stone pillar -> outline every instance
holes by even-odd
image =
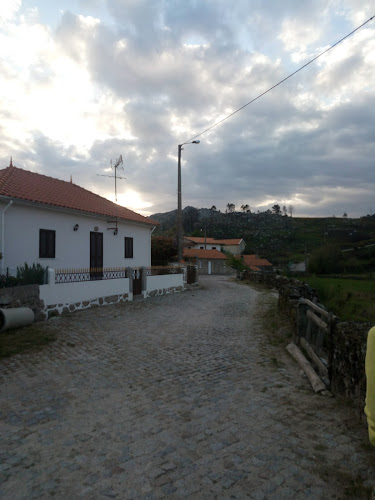
[[[49,285],[55,285],[55,270],[51,268],[48,268],[47,277],[47,281]]]

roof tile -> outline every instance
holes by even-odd
[[[7,167],[7,168],[0,170],[0,195],[43,204],[87,212],[108,217],[117,217],[129,221],[152,225],[158,225],[159,223],[130,210],[122,206],[116,204],[73,183],[60,180],[12,166]]]

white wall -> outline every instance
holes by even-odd
[[[184,285],[184,280],[183,282],[184,274],[166,274],[168,275],[152,276],[147,276],[147,292],[156,290],[160,290],[166,288],[180,287]]]
[[[46,306],[54,304],[68,304],[85,301],[93,300],[97,298],[106,297],[113,295],[129,294],[129,278],[121,278],[123,279],[100,280],[84,282],[55,284],[51,285],[40,285],[40,299],[43,300]]]
[[[90,231],[94,231],[94,226],[99,227],[98,232],[103,232],[103,267],[124,267],[151,266],[151,233],[152,227],[129,223],[118,222],[118,235],[106,229],[114,224],[108,224],[107,219],[95,216],[67,213],[55,210],[34,207],[13,202],[4,215],[4,252],[3,259],[0,263],[4,271],[8,267],[13,270],[20,265],[36,263],[56,269],[67,268],[88,268],[90,264]],[[56,252],[55,259],[39,259],[39,229],[48,229],[56,231]],[[124,259],[124,236],[134,238],[134,259]],[[74,224],[79,224],[79,231],[73,231]],[[0,210],[4,209],[6,203],[0,202]]]
[[[206,249],[204,243],[200,243],[193,246],[191,247],[197,249],[201,249],[201,248],[209,250],[212,249],[217,249],[215,250],[221,251],[221,247],[223,247],[219,244],[206,244]]]

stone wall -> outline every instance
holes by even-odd
[[[328,356],[331,361],[330,371],[331,375],[331,391],[336,395],[342,396],[350,400],[357,409],[364,422],[363,411],[366,394],[365,360],[368,332],[373,325],[366,322],[337,322],[332,332],[332,342],[330,343]],[[280,276],[273,273],[245,272],[241,274],[241,279],[246,279],[250,281],[266,285],[271,288],[276,288],[279,292],[279,299],[278,303],[279,309],[289,318],[297,342],[306,329],[307,321],[303,307],[300,307],[300,298],[306,298],[314,302],[320,302],[316,290],[310,288],[308,284],[296,279]]]
[[[35,317],[35,321],[41,321],[45,318],[43,311],[44,307],[44,303],[39,296],[39,285],[26,285],[15,287],[0,289],[0,308],[11,308],[26,307],[32,309]]]
[[[367,335],[373,324],[365,322],[339,322],[333,333],[333,350],[331,390],[335,394],[343,395],[350,398],[362,419],[365,424],[366,422],[365,416],[363,411],[365,403],[366,389],[365,361],[367,342]]]

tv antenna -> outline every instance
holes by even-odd
[[[123,164],[123,159],[121,154],[116,161],[114,165],[112,165],[112,158],[110,162],[111,169],[114,169],[115,175],[99,174],[96,175],[101,176],[108,177],[116,179],[115,180],[115,199],[116,203],[115,210],[115,220],[113,221],[106,221],[109,223],[115,223],[115,227],[107,228],[108,230],[112,230],[114,231],[114,235],[118,235],[118,231],[117,220],[118,220],[117,213],[117,179],[126,179],[125,177],[119,176],[117,175],[117,171],[120,167],[122,171],[124,168],[119,166]]]

